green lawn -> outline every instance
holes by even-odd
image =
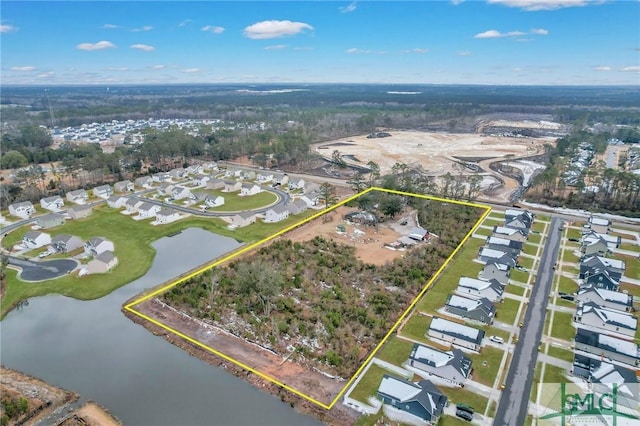
[[[457,417],[446,415],[444,415],[439,418],[439,420],[437,424],[439,426],[465,426],[469,424],[469,423],[462,419]]]
[[[545,228],[547,225],[546,223],[539,221],[534,221],[533,225],[531,227],[531,231],[539,232],[540,233],[544,232]]]
[[[529,270],[533,269],[534,259],[532,258],[523,256],[519,256],[518,259],[518,264]]]
[[[562,261],[564,262],[577,263],[579,260],[579,256],[575,255],[573,251],[569,249],[565,249],[562,256]]]
[[[488,403],[488,399],[486,397],[462,388],[457,388],[440,386],[439,388],[449,399],[449,403],[454,405],[457,404],[466,404],[473,408],[477,412],[483,413]]]
[[[627,243],[623,243],[620,245],[620,249],[631,251],[634,251],[640,254],[640,247],[636,244]]]
[[[545,369],[543,383],[562,383],[567,381],[566,374],[566,370],[562,368],[552,365],[546,363]]]
[[[375,395],[384,375],[391,373],[375,364],[372,364],[353,390],[349,396],[349,397],[368,404],[368,398]]]
[[[391,337],[378,352],[375,356],[378,358],[396,365],[401,366],[408,358],[412,349],[414,344],[405,340],[400,339],[396,337]]]
[[[569,350],[560,348],[553,346],[549,346],[548,351],[548,355],[565,361],[572,362],[573,362],[573,352]]]
[[[354,426],[373,426],[378,425],[380,420],[384,417],[382,408],[376,414],[372,415],[361,415],[354,424]]]
[[[414,312],[403,328],[400,334],[409,338],[426,343],[429,343],[425,336],[431,322],[432,317],[420,315],[416,312]]]
[[[572,227],[568,229],[567,234],[567,239],[571,238],[574,239],[580,239],[582,235],[581,230],[574,227]]]
[[[509,324],[513,324],[516,319],[517,312],[520,306],[520,302],[512,299],[505,298],[502,302],[496,305],[497,309],[497,319],[502,322]]]
[[[576,292],[578,288],[578,284],[573,280],[569,278],[564,276],[560,276],[559,279],[558,291],[561,292],[568,293],[572,293]]]
[[[225,204],[219,207],[210,209],[209,211],[222,212],[230,212],[250,210],[266,206],[274,203],[277,199],[277,195],[271,192],[265,191],[249,196],[239,196],[238,193],[227,193],[217,190],[205,190],[206,192],[216,196],[222,196],[225,200]]]
[[[551,336],[570,342],[575,338],[576,330],[572,323],[573,319],[573,315],[569,313],[561,312],[554,312],[553,324],[551,332]],[[550,313],[546,314],[550,316]]]
[[[504,219],[495,219],[491,217],[487,217],[482,223],[482,225],[491,226],[491,227],[496,226],[500,226],[504,225]]]
[[[540,244],[542,237],[540,234],[529,234],[527,241],[530,243],[536,244]]]
[[[509,336],[509,332],[505,330],[492,326],[485,326],[483,327],[479,327],[484,330],[487,337],[488,339],[488,336],[495,335],[501,337],[506,341],[504,342],[508,341]],[[467,325],[478,328],[478,326],[474,324],[469,323]]]
[[[640,286],[632,284],[626,283],[621,283],[620,286],[620,291],[626,291],[630,294],[637,297],[640,297]]]
[[[492,229],[485,228],[479,227],[475,232],[475,234],[488,237],[492,235],[493,234]]]
[[[502,358],[505,352],[495,347],[483,347],[481,350],[481,354],[476,354],[468,353],[467,355],[471,358],[473,363],[472,365],[473,371],[472,375],[473,379],[488,386],[492,386],[499,374],[499,369]],[[482,365],[485,360],[488,365]]]
[[[577,308],[576,307],[576,303],[568,300],[562,299],[558,297],[555,302],[555,305],[558,306],[563,307],[567,307],[573,309]]]
[[[640,279],[640,260],[637,256],[617,255],[614,257],[618,259],[624,261],[626,265],[626,269],[624,275],[630,278]]]
[[[509,284],[505,287],[505,291],[508,293],[515,294],[513,295],[523,296],[526,290],[526,288],[519,285],[513,284]]]
[[[520,282],[526,284],[527,284],[530,275],[528,272],[522,271],[516,269],[512,269],[510,272],[510,278],[514,281]]]
[[[527,254],[534,256],[536,255],[539,249],[538,245],[537,244],[533,244],[525,243],[525,244],[522,251]]]

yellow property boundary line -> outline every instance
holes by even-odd
[[[174,334],[207,351],[289,391],[329,411],[343,395],[399,325],[407,316],[419,300],[432,285],[463,245],[491,211],[491,206],[478,204],[392,190],[376,187],[371,187],[276,233],[264,239],[238,250],[223,258],[169,284],[124,306],[124,309]],[[317,218],[349,202],[374,190],[400,195],[414,197],[455,204],[486,209],[483,214],[450,255],[398,319],[333,400],[328,404],[324,403],[289,386],[272,377],[253,368],[186,335],[134,309],[134,306],[151,298],[211,268],[219,265],[237,256],[253,249]]]

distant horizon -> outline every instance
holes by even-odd
[[[320,1],[23,1],[3,0],[0,33],[2,37],[2,59],[0,86],[92,86],[194,84],[372,84],[518,86],[640,86],[640,39],[638,35],[639,1],[564,0]]]

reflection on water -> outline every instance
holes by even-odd
[[[93,301],[80,301],[56,295],[30,299],[29,306],[20,311],[13,311],[0,323],[2,364],[40,378],[52,384],[81,394],[82,398],[94,400],[104,406],[127,425],[318,425],[316,420],[298,413],[275,397],[259,390],[221,369],[210,366],[128,320],[121,312],[122,303],[147,288],[152,287],[240,246],[235,240],[193,228],[174,236],[160,239],[152,245],[158,251],[152,267],[145,276],[103,298]]]

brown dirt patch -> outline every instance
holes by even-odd
[[[106,409],[95,403],[90,401],[88,402],[68,416],[65,420],[58,424],[58,426],[121,426],[122,423],[113,418]]]

